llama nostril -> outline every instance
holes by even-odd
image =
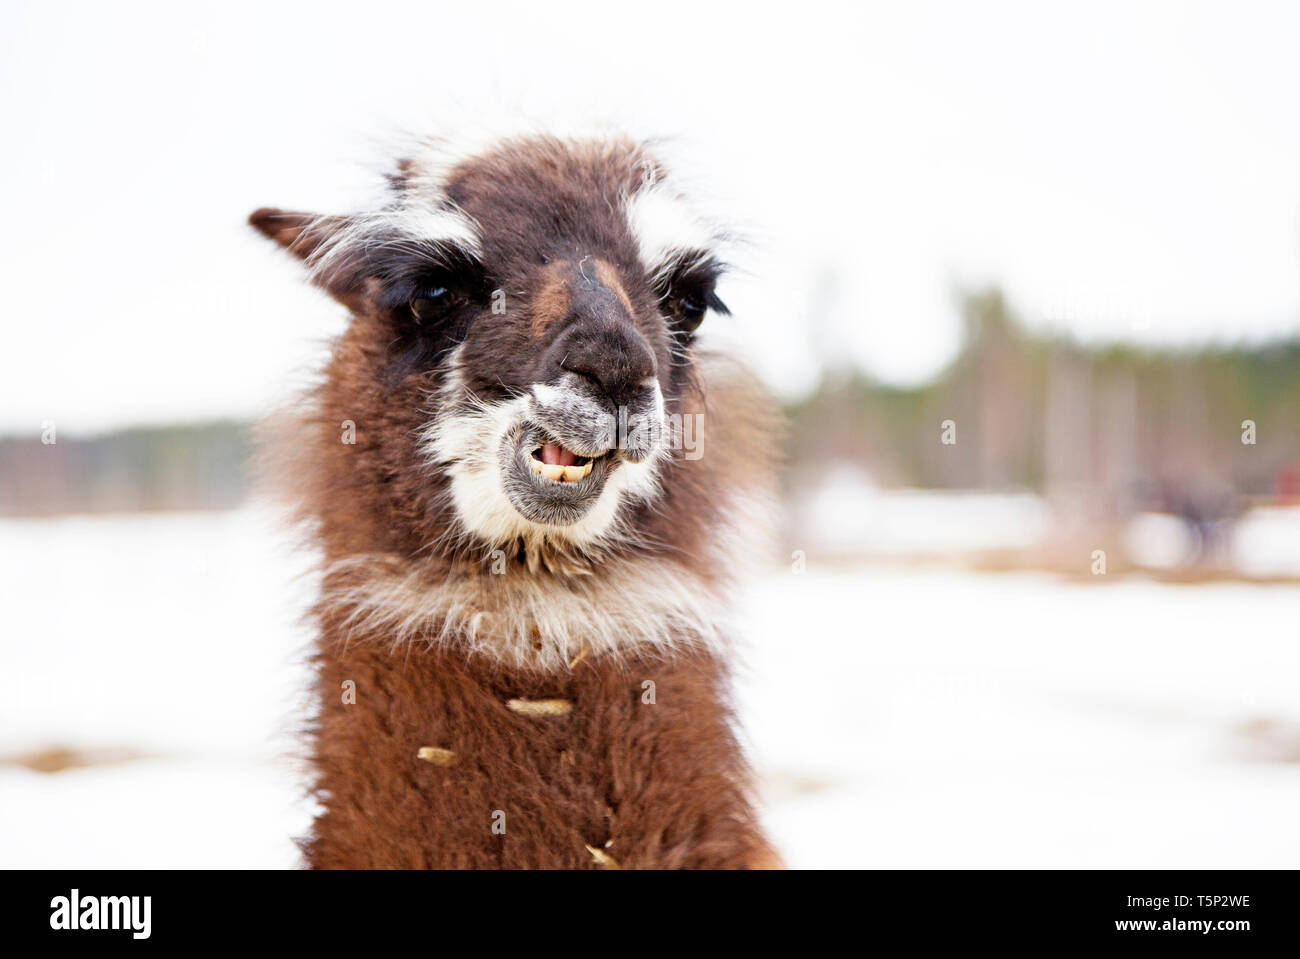
[[[565,371],[586,380],[601,393],[606,393],[605,385],[595,371],[583,367],[568,361],[560,363],[560,368]]]

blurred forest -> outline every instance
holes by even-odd
[[[40,435],[0,438],[0,516],[47,516],[70,513],[82,513],[225,509],[238,505],[249,493],[246,472],[250,445],[248,425],[228,420],[202,423],[132,428],[89,438],[61,435],[56,422],[53,444]]]
[[[1294,495],[1300,444],[1300,337],[1263,344],[1174,349],[1115,346],[1088,347],[1065,338],[1037,336],[1025,331],[998,290],[967,295],[963,304],[965,345],[950,367],[929,383],[909,390],[885,386],[854,370],[829,370],[815,391],[787,407],[792,424],[789,448],[793,488],[810,483],[828,462],[859,464],[879,486],[948,489],[1028,489],[1050,496],[1087,490],[1119,509],[1227,495]],[[954,424],[955,443],[941,442],[944,421]],[[1256,426],[1243,443],[1248,419]]]

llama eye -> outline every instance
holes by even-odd
[[[410,309],[418,322],[427,322],[436,318],[447,310],[451,303],[453,297],[445,287],[437,287],[426,291],[410,301]]]
[[[687,332],[691,332],[698,328],[703,319],[709,303],[702,297],[693,295],[687,295],[678,300],[678,311],[680,320],[679,327]]]

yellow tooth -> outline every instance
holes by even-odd
[[[530,465],[535,473],[540,475],[543,469],[543,465],[540,461],[530,457]]]
[[[566,482],[577,482],[584,478],[586,474],[583,467],[575,466],[564,466],[564,478]]]
[[[546,479],[554,481],[561,481],[566,467],[556,464],[542,464],[541,475]]]
[[[582,479],[589,475],[592,471],[594,463],[590,461],[582,467]]]

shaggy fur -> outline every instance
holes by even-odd
[[[533,137],[500,141],[473,155],[456,158],[438,141],[420,145],[399,164],[382,210],[335,218],[259,209],[251,223],[305,261],[315,281],[353,314],[313,395],[269,424],[265,440],[271,470],[324,559],[322,591],[315,610],[321,712],[312,742],[317,794],[324,810],[302,848],[317,868],[596,868],[759,867],[776,863],[758,827],[727,701],[727,589],[765,521],[775,421],[763,393],[744,370],[699,349],[693,333],[705,305],[719,311],[717,235],[701,225],[644,146],[620,137],[579,141]],[[630,411],[656,428],[698,415],[704,427],[702,456],[685,456],[671,427],[611,449],[588,424],[598,412]],[[546,436],[593,460],[592,478],[553,491],[527,473],[528,452]]]

